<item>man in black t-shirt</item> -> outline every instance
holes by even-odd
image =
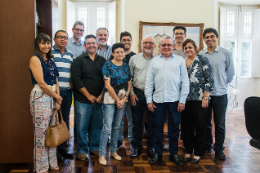
[[[132,37],[130,33],[126,31],[123,32],[121,32],[120,37],[120,42],[124,44],[125,48],[125,58],[122,60],[126,63],[129,64],[129,62],[130,58],[134,55],[136,55],[137,54],[131,51],[132,41]],[[126,103],[125,112],[127,116],[128,124],[128,138],[131,146],[132,148],[133,136],[132,132],[133,124],[132,119],[131,104],[130,100]],[[123,117],[120,128],[119,129],[119,134],[118,143],[117,147],[119,148],[122,146],[124,137],[123,138],[124,126],[124,117]],[[110,60],[112,60],[114,58],[111,54]]]
[[[85,38],[84,47],[87,52],[77,57],[74,61],[71,68],[71,76],[73,84],[74,92],[74,101],[75,119],[77,126],[77,158],[80,160],[86,160],[86,154],[90,153],[98,156],[98,153],[100,141],[100,137],[103,125],[102,97],[103,90],[104,86],[103,74],[102,73],[102,68],[106,61],[103,57],[98,55],[96,52],[98,45],[95,35],[87,35]],[[87,133],[89,136],[89,142],[87,137]],[[89,148],[88,147],[88,142],[90,143]]]

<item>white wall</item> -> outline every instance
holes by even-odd
[[[133,44],[132,48],[134,52],[138,52],[139,30],[139,21],[150,22],[165,22],[188,23],[204,23],[204,28],[210,27],[214,27],[214,0],[155,0],[125,0],[125,30],[131,32],[133,39]]]
[[[59,29],[64,30],[68,31],[67,30],[67,0],[58,0],[58,4],[59,16]]]

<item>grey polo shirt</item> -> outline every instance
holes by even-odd
[[[72,36],[71,39],[70,37],[66,46],[66,49],[73,53],[74,57],[74,59],[81,55],[81,54],[85,53],[86,50],[85,49],[83,45],[84,45],[84,43],[81,39],[79,44],[78,45]]]
[[[226,49],[221,47],[217,46],[214,51],[210,54],[207,49],[202,50],[202,51],[198,53],[203,56],[207,57],[212,67],[214,78],[214,88],[210,95],[215,96],[219,96],[224,95],[228,93],[228,83],[232,82],[233,78],[234,74],[235,76],[235,70],[232,55],[232,53]]]
[[[129,62],[130,70],[132,78],[130,94],[131,95],[135,94],[133,89],[134,87],[142,91],[144,91],[145,86],[146,74],[152,59],[156,56],[158,55],[154,54],[150,57],[147,60],[146,57],[142,54],[144,53],[140,53],[131,57]]]
[[[173,54],[181,56],[184,58],[188,57],[184,54],[184,52],[182,48],[180,51],[175,48],[174,48],[172,52],[173,52]]]

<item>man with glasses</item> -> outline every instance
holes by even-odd
[[[96,34],[96,35],[98,42],[97,54],[103,57],[107,60],[109,60],[110,56],[111,56],[112,48],[110,45],[107,45],[108,37],[109,37],[109,33],[108,29],[104,27],[101,27],[97,29]]]
[[[86,155],[90,150],[90,154],[98,156],[98,153],[100,141],[100,137],[103,125],[102,97],[104,85],[102,70],[103,65],[107,61],[101,56],[97,55],[96,51],[98,46],[95,35],[86,35],[84,45],[86,52],[75,59],[72,65],[71,69],[72,79],[74,87],[75,109],[75,118],[77,126],[77,155],[78,159],[82,160],[86,160]],[[89,138],[89,150],[88,147],[88,140]]]
[[[153,123],[153,112],[147,109],[146,97],[144,96],[145,81],[148,68],[152,60],[156,55],[153,53],[156,46],[155,41],[153,37],[148,35],[142,39],[141,44],[142,53],[136,55],[131,58],[129,64],[132,77],[132,84],[130,92],[132,109],[133,121],[133,139],[134,137],[133,145],[133,149],[130,155],[131,158],[138,157],[142,153],[142,149],[143,123],[143,119],[144,111],[147,110],[147,124],[148,128],[147,139],[147,155],[153,158],[154,152],[153,143],[152,139]]]
[[[223,151],[226,148],[223,146],[225,138],[225,120],[228,98],[227,100],[228,87],[228,83],[231,83],[235,74],[234,65],[232,55],[232,53],[226,49],[218,46],[218,32],[213,28],[206,28],[203,33],[203,39],[207,46],[207,49],[205,49],[199,53],[203,56],[207,57],[212,67],[213,72],[214,76],[214,88],[210,95],[210,100],[208,108],[208,113],[206,123],[207,123],[206,130],[205,149],[204,153],[210,153],[212,150],[213,139],[212,134],[212,126],[211,122],[212,116],[212,109],[214,114],[215,132],[215,142],[214,146],[215,154],[215,158],[221,160],[225,160],[225,155]]]
[[[125,63],[129,64],[130,58],[134,55],[136,55],[137,54],[131,51],[132,41],[132,37],[130,33],[126,31],[122,32],[121,31],[120,38],[120,42],[124,44],[125,48],[125,57],[123,60]],[[132,147],[133,137],[133,122],[132,118],[131,103],[129,99],[128,102],[126,104],[125,110],[128,122],[128,139],[130,143],[131,148]],[[124,129],[124,117],[125,117],[124,115],[120,126],[119,131],[118,148],[119,148],[122,146],[124,137],[123,135]],[[109,60],[111,60],[114,58],[111,54],[111,56]]]
[[[152,165],[162,160],[163,146],[163,130],[166,112],[168,111],[168,133],[170,148],[170,160],[174,162],[177,165],[183,165],[177,154],[178,150],[179,126],[180,122],[180,114],[185,108],[186,99],[188,95],[189,91],[189,82],[185,60],[180,56],[172,54],[173,46],[173,39],[168,36],[162,38],[160,42],[159,47],[161,54],[153,59],[151,62],[147,73],[145,85],[145,93],[147,105],[149,110],[154,113],[153,134],[153,139],[155,151],[155,156],[148,162]]]
[[[175,44],[173,50],[173,54],[181,56],[184,58],[186,58],[186,55],[184,54],[183,47],[183,43],[186,37],[186,28],[183,26],[175,26],[173,30],[173,37],[175,40]]]
[[[73,38],[72,36],[68,41],[68,43],[66,47],[66,48],[73,53],[74,57],[75,58],[76,58],[80,55],[85,52],[85,48],[83,46],[84,42],[81,39],[84,33],[84,23],[80,21],[76,21],[73,26],[72,30],[73,34]]]
[[[179,26],[175,26],[173,30],[173,35],[172,35],[175,40],[175,44],[173,50],[173,54],[181,56],[184,58],[186,58],[186,55],[184,54],[183,47],[183,43],[186,37],[186,28],[183,26],[177,25]],[[169,149],[169,139],[164,146],[164,150],[168,151]],[[181,133],[181,139],[183,139],[183,133]],[[182,145],[183,147],[185,146],[183,145]]]
[[[72,92],[70,80],[70,75],[71,77],[70,71],[71,65],[73,61],[73,54],[65,48],[68,42],[68,35],[66,31],[62,30],[58,30],[55,34],[54,40],[55,44],[52,49],[52,50],[54,57],[54,61],[58,69],[59,73],[58,80],[60,88],[60,94],[63,99],[61,106],[61,110],[63,118],[66,123],[68,128],[69,128],[69,121],[70,109],[72,101]],[[62,158],[59,156],[61,156],[67,159],[74,159],[73,154],[69,154],[66,149],[66,143],[68,142],[65,142],[60,145],[57,148],[58,155],[58,159]]]

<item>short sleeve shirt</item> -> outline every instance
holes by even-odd
[[[118,95],[119,99],[121,99],[126,96],[125,95],[127,91],[128,87],[128,81],[132,80],[131,79],[131,76],[130,69],[129,65],[123,62],[124,63],[120,66],[117,66],[110,61],[107,61],[102,68],[103,78],[106,79],[110,80],[110,84],[114,90],[117,95]],[[104,94],[103,103],[106,104],[114,104],[116,103],[114,99],[111,97],[106,88],[104,90]]]

